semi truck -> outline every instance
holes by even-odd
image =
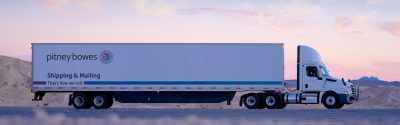
[[[34,94],[34,101],[43,100],[45,93],[69,93],[69,105],[77,109],[88,109],[92,107],[96,109],[106,109],[111,107],[114,101],[122,103],[217,103],[226,102],[229,106],[236,93],[240,92],[239,105],[251,109],[283,109],[288,104],[322,104],[329,109],[340,109],[346,104],[355,103],[359,98],[359,87],[343,79],[339,79],[331,76],[317,51],[310,47],[302,45],[297,46],[297,86],[292,88],[287,87],[284,78],[284,43],[279,43],[32,43],[32,69],[33,81],[31,90]]]

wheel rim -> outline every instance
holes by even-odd
[[[102,106],[104,103],[104,98],[100,96],[96,96],[93,100],[93,104],[96,106]]]
[[[256,102],[256,100],[254,96],[248,96],[246,100],[246,103],[250,106],[254,106]]]
[[[271,106],[275,105],[276,102],[274,97],[272,96],[268,96],[265,101],[267,102],[265,103],[269,106]]]
[[[85,100],[82,96],[78,96],[76,97],[75,97],[74,101],[75,105],[79,106],[83,106],[85,102]]]
[[[335,97],[332,96],[328,96],[326,99],[326,103],[331,106],[335,104],[336,102],[336,101]]]

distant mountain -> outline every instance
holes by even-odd
[[[382,81],[377,77],[372,77],[374,76],[368,77],[369,76],[364,76],[362,77],[358,80],[363,81]]]
[[[352,80],[351,82],[356,85],[367,86],[372,87],[376,87],[381,85],[386,86],[395,86],[400,87],[400,82],[394,81],[396,82],[380,81],[373,81],[357,80]]]
[[[42,102],[34,102],[30,100],[33,98],[33,93],[31,92],[32,76],[32,69],[31,62],[26,61],[19,59],[0,55],[0,105],[17,106],[24,106],[28,105],[33,106],[39,104],[43,104],[51,102],[53,104],[59,104],[63,103],[64,98],[64,94],[56,94],[52,93],[46,94],[45,98],[47,98]]]
[[[365,76],[357,80],[352,80],[351,82],[357,85],[367,86],[371,87],[376,86],[374,87],[382,85],[387,86],[395,86],[400,87],[400,82],[398,81],[392,81],[392,82],[381,80],[377,77],[372,77],[374,76],[369,77]]]
[[[10,104],[24,102],[24,103],[29,102],[30,102],[29,98],[32,98],[33,95],[30,92],[30,87],[32,82],[31,79],[31,63],[29,62],[18,59],[0,55],[0,104],[5,104],[3,103]]]

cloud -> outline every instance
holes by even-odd
[[[393,35],[396,36],[400,37],[400,21],[394,21],[392,22],[382,22],[378,24],[378,26],[380,29]]]
[[[77,17],[93,17],[94,14],[99,11],[103,10],[105,5],[111,4],[111,2],[110,1],[100,0],[40,0],[42,4],[46,6],[49,10],[55,12],[64,16]],[[149,15],[158,16],[162,16],[172,14],[180,3],[179,1],[174,1],[152,0],[124,0],[122,1],[115,1],[115,2],[124,4],[132,8],[136,11],[140,13]],[[123,7],[127,7],[125,6],[120,6]]]
[[[349,32],[348,28],[353,22],[354,21],[350,18],[342,17],[344,18],[340,18],[336,19],[335,24],[335,28],[336,32],[342,35],[347,35]]]
[[[278,5],[277,9],[278,8],[280,12],[286,15],[299,16],[306,16],[315,15],[319,14],[322,9],[322,8],[314,4],[309,3],[305,1],[301,1],[299,2],[285,3],[281,5]]]
[[[371,35],[371,32],[369,31],[374,31],[376,28],[375,24],[372,20],[371,22],[371,18],[375,16],[376,14],[375,12],[371,12],[369,13],[359,14],[352,17],[345,17],[337,18],[334,23],[334,28],[337,33],[343,36],[356,36],[366,38]]]
[[[62,15],[64,16],[75,17],[91,17],[90,13],[101,10],[104,3],[104,1],[102,0],[40,0],[42,4],[46,6],[49,10]]]
[[[156,16],[163,16],[173,14],[178,6],[180,5],[180,2],[178,1],[172,1],[154,0],[125,0],[125,3],[130,6],[137,11],[143,14],[151,15]]]
[[[368,5],[373,5],[371,6],[376,5],[388,5],[399,4],[400,2],[400,0],[367,0],[366,3]]]
[[[228,9],[220,8],[191,8],[189,9],[179,9],[179,13],[180,12],[188,14],[195,14],[210,13],[222,15],[233,19],[239,22],[245,23],[245,24],[257,27],[261,27],[267,29],[275,31],[284,32],[307,33],[308,33],[312,23],[304,20],[289,16],[282,15],[281,13],[276,13],[271,11],[253,10]]]
[[[400,21],[376,21],[372,20],[374,16],[375,17],[376,13],[375,12],[371,12],[369,13],[361,14],[351,17],[344,17],[338,18],[335,20],[334,27],[335,31],[339,34],[343,36],[351,36],[355,35],[356,36],[360,36],[364,37],[373,36],[373,32],[380,30],[384,31],[394,36],[400,37]]]
[[[367,5],[381,5],[385,3],[385,0],[367,0]]]

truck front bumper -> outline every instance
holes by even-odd
[[[360,90],[358,85],[354,86],[352,88],[352,95],[351,95],[355,103],[356,102],[359,100]]]
[[[351,88],[352,92],[351,94],[340,94],[340,98],[341,102],[343,102],[345,104],[352,104],[358,101],[359,99],[360,89],[359,91],[359,86],[357,85],[358,86],[354,86]]]

